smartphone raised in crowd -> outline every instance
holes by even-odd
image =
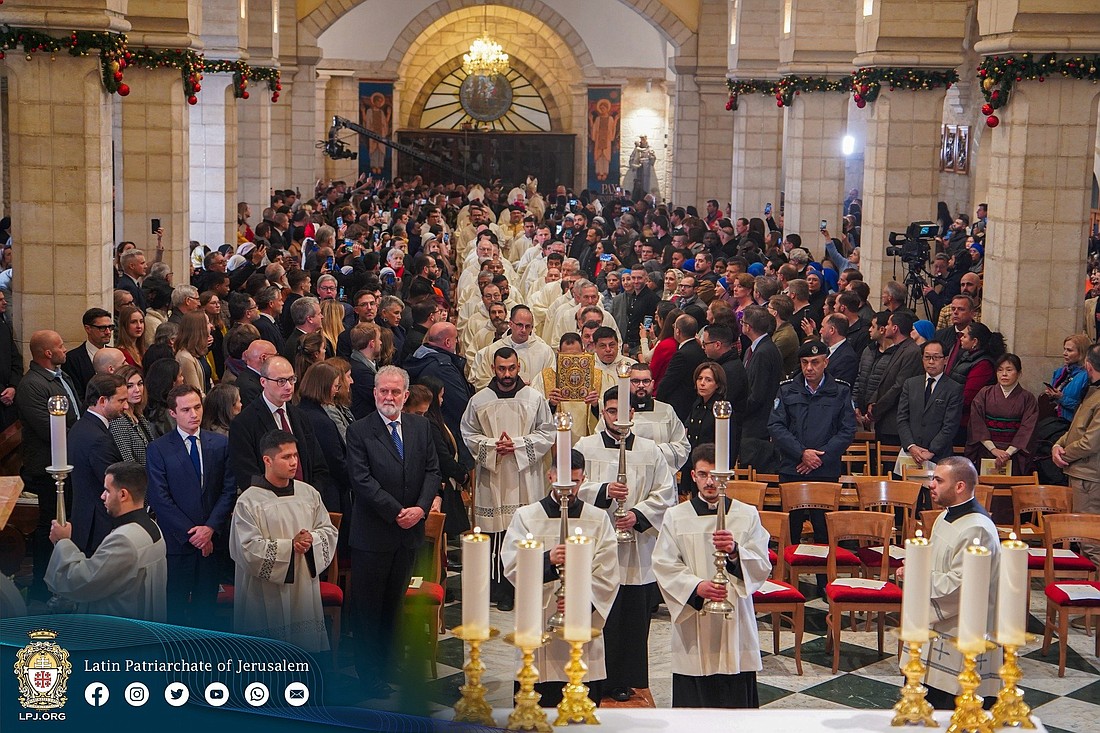
[[[770,202],[766,204],[764,208],[764,212],[766,216],[770,215],[772,212],[772,205]]]
[[[822,219],[820,222],[820,227],[819,227],[821,231],[825,231],[827,228],[827,220]]]
[[[330,256],[326,258],[326,264],[329,271],[333,270],[335,264],[334,257]]]
[[[161,226],[161,220],[158,218],[151,218],[151,233],[156,235]]]
[[[336,217],[337,228],[343,227],[344,223],[341,215]]]

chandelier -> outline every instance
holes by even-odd
[[[503,52],[502,46],[491,39],[488,34],[487,27],[487,4],[484,9],[485,14],[483,18],[483,34],[472,42],[468,53],[463,55],[463,71],[472,76],[493,76],[506,73],[509,67],[509,55]]]

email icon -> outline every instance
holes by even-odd
[[[288,684],[284,691],[284,698],[287,704],[296,707],[305,705],[309,698],[309,689],[304,683],[298,682],[293,682]]]

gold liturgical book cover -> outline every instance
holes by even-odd
[[[582,354],[557,354],[557,380],[556,385],[565,401],[584,401],[588,393],[595,389],[595,375],[594,354],[586,353]]]

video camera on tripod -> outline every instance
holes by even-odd
[[[938,234],[939,226],[932,222],[923,221],[910,223],[904,234],[893,232],[889,234],[889,244],[886,249],[886,255],[892,257],[898,257],[912,269],[920,270],[930,258],[930,243]]]

